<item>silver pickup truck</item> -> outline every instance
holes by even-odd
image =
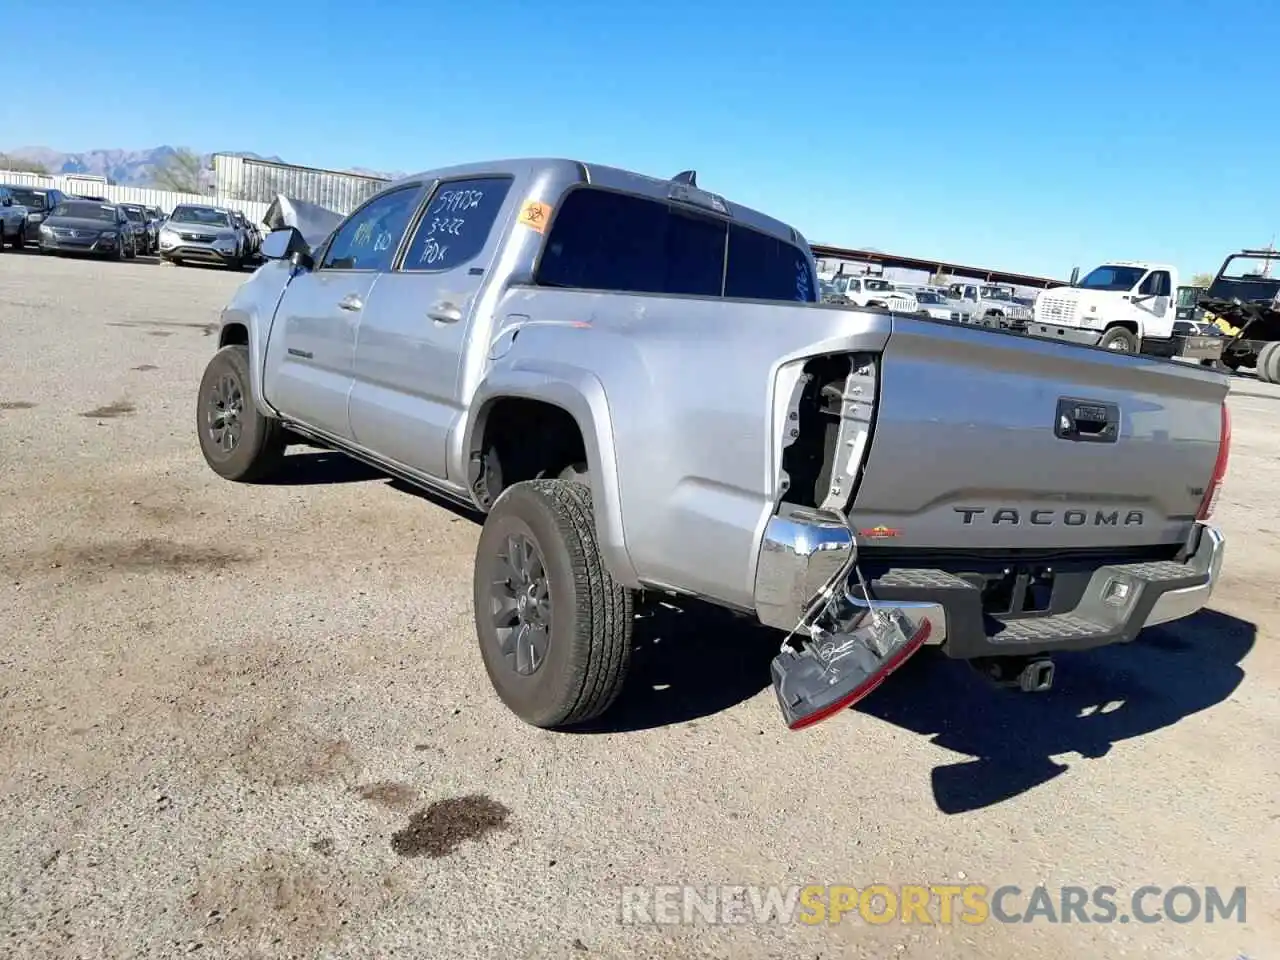
[[[924,644],[977,664],[996,681],[1038,690],[1050,684],[1053,652],[1131,641],[1143,627],[1186,616],[1207,603],[1223,559],[1223,537],[1207,522],[1228,463],[1227,379],[1208,370],[862,308],[821,304],[809,244],[794,228],[701,189],[691,171],[667,180],[563,159],[474,164],[423,173],[391,184],[320,237],[285,225],[263,241],[265,261],[223,310],[217,348],[198,387],[197,428],[205,460],[223,478],[250,482],[279,467],[287,444],[300,438],[339,450],[486,514],[474,564],[474,614],[481,656],[500,699],[529,724],[559,728],[599,717],[615,700],[628,670],[636,605],[656,593],[697,597],[748,615],[782,632],[771,674],[787,725],[798,729],[857,701]]]

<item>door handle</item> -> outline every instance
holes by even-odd
[[[1113,403],[1065,398],[1058,399],[1056,411],[1055,434],[1059,439],[1080,442],[1105,443],[1115,443],[1119,437],[1120,415],[1119,406]]]
[[[427,316],[434,321],[442,323],[456,323],[462,319],[462,312],[460,308],[451,302],[441,301],[433,305],[428,311]]]
[[[339,301],[338,305],[341,309],[354,312],[362,310],[364,305],[363,300],[355,294],[350,294]]]

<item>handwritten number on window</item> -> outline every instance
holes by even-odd
[[[434,215],[443,213],[456,214],[477,208],[483,199],[485,193],[481,190],[469,189],[444,190],[433,204],[430,213]]]
[[[444,259],[447,254],[448,247],[439,244],[435,238],[429,238],[426,242],[419,260],[420,264],[433,265]]]

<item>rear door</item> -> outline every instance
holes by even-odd
[[[348,409],[351,390],[357,329],[380,272],[388,270],[422,195],[422,184],[411,184],[381,194],[353,213],[335,232],[312,270],[299,272],[288,285],[277,308],[269,342],[264,379],[264,396],[285,416],[341,439],[353,439]]]
[[[446,471],[448,437],[462,417],[460,377],[461,361],[477,299],[518,198],[510,175],[492,175],[444,180],[435,185],[394,268],[380,278],[365,309],[359,329],[350,406],[350,424],[357,443],[414,470],[445,480]]]
[[[894,329],[883,355],[879,399],[866,470],[855,497],[852,515],[859,529],[886,528],[894,533],[877,546],[946,549],[1033,549],[1130,547],[1177,543],[1186,538],[1215,465],[1227,384],[1222,378],[1200,367],[1011,335],[1000,335],[894,317]]]

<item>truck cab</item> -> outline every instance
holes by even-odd
[[[1033,336],[1063,340],[1123,353],[1140,353],[1161,357],[1215,363],[1221,355],[1221,339],[1176,329],[1178,309],[1173,293],[1179,286],[1178,270],[1172,265],[1141,261],[1110,261],[1099,265],[1071,286],[1047,289],[1037,296],[1033,320],[1026,331]]]
[[[1172,337],[1176,311],[1172,294],[1178,283],[1177,269],[1169,265],[1136,261],[1114,261],[1097,266],[1071,287],[1050,289],[1037,296],[1032,333],[1043,333],[1046,326],[1063,330],[1059,337],[1120,352],[1138,353],[1143,340],[1166,340]]]

